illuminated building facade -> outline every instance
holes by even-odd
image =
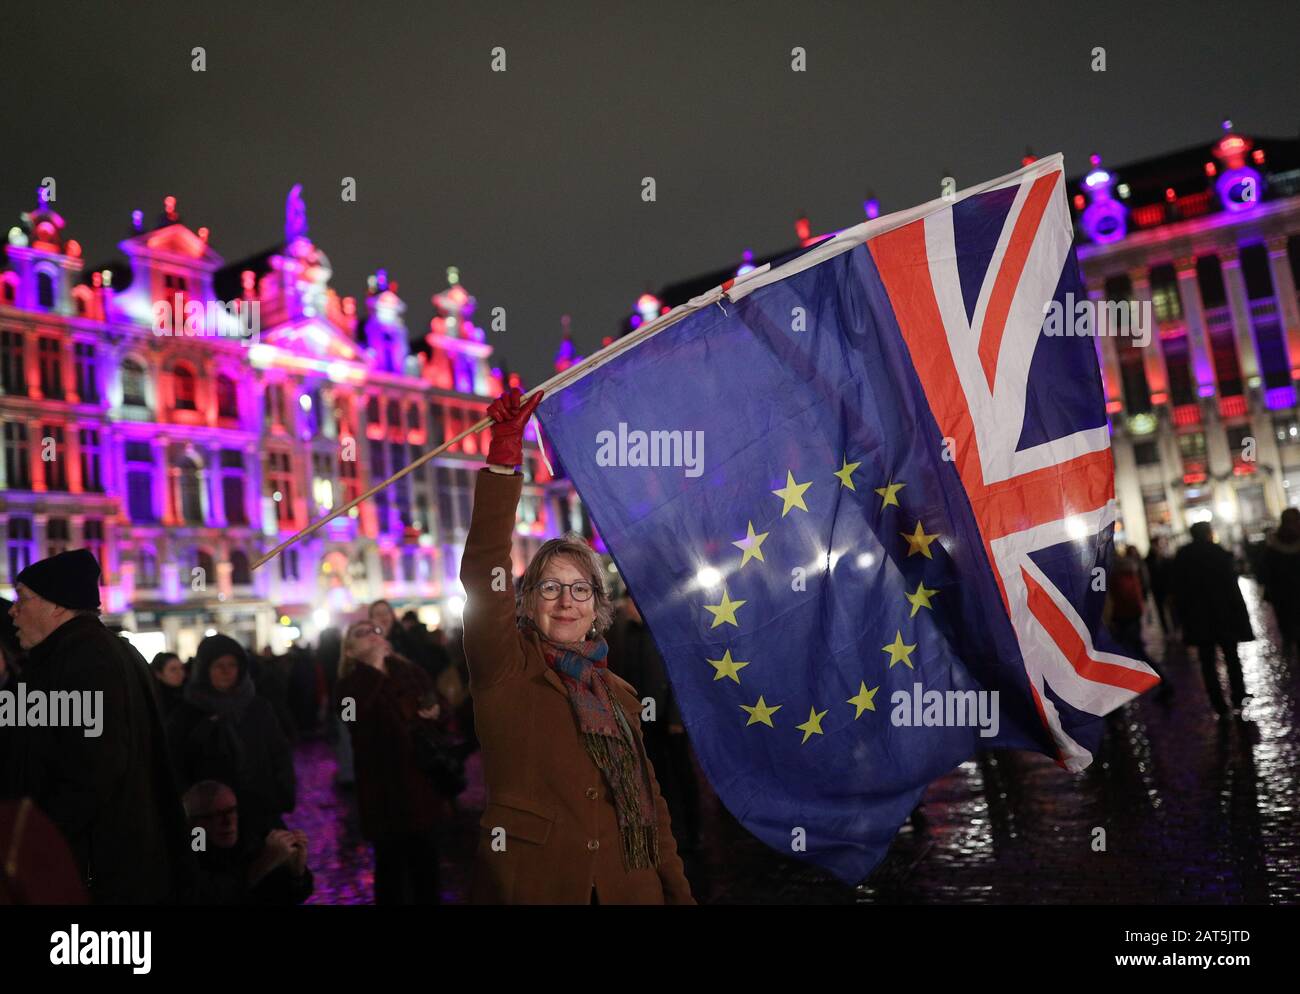
[[[1250,137],[1236,133],[1227,121],[1218,141],[1112,170],[1095,157],[1090,172],[1069,184],[1077,225],[1078,258],[1092,301],[1132,301],[1153,315],[1149,345],[1141,348],[1135,336],[1099,335],[1096,339],[1111,423],[1120,518],[1117,539],[1145,550],[1154,535],[1181,536],[1194,521],[1211,519],[1224,544],[1258,542],[1287,505],[1300,505],[1300,419],[1295,382],[1300,375],[1300,319],[1297,308],[1297,275],[1300,271],[1300,141]]]
[[[1067,181],[1076,223],[1078,258],[1091,301],[1149,308],[1153,326],[1147,346],[1110,328],[1096,338],[1111,426],[1120,519],[1115,540],[1146,550],[1153,535],[1181,537],[1192,522],[1212,519],[1222,541],[1233,544],[1259,541],[1286,505],[1300,506],[1300,418],[1295,381],[1300,375],[1300,319],[1297,315],[1297,283],[1300,278],[1300,140],[1253,138],[1234,133],[1227,122],[1220,140],[1108,172],[1096,158],[1087,174]],[[747,250],[740,265],[692,277],[641,296],[619,330],[625,335],[648,320],[764,263],[776,264],[825,238],[802,216],[795,223],[796,242],[783,251],[756,260]],[[880,215],[880,204],[873,196],[862,204],[867,220]]]
[[[434,297],[436,316],[418,349],[411,351],[398,285],[380,271],[371,278],[363,305],[332,290],[330,260],[307,236],[306,213],[297,187],[288,197],[284,242],[252,259],[228,266],[209,244],[209,231],[183,224],[172,197],[152,228],[135,211],[132,235],[119,245],[127,263],[84,272],[81,246],[66,236],[64,220],[44,198],[10,231],[0,286],[0,537],[0,592],[12,597],[13,576],[30,562],[68,548],[89,547],[102,562],[105,620],[132,630],[144,650],[168,648],[188,656],[209,628],[280,652],[298,636],[309,639],[374,598],[419,607],[432,623],[459,610],[458,566],[484,437],[472,436],[254,572],[250,563],[283,539],[480,419],[501,385],[501,374],[489,366],[492,349],[472,320],[475,302],[450,269],[448,287]],[[570,487],[551,478],[530,431],[515,553],[519,573],[539,543],[574,523]]]

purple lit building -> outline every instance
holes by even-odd
[[[461,601],[457,573],[484,436],[473,436],[255,572],[256,557],[316,518],[477,421],[502,384],[485,333],[472,322],[475,302],[451,269],[428,334],[413,352],[397,283],[379,270],[361,304],[332,290],[330,260],[307,236],[306,210],[296,186],[287,200],[284,241],[251,259],[228,265],[209,244],[209,231],[187,227],[170,196],[153,227],[136,211],[131,235],[119,245],[126,261],[85,272],[81,247],[67,236],[64,219],[42,198],[8,233],[7,266],[0,274],[0,538],[0,592],[12,597],[12,579],[27,563],[68,548],[89,547],[103,563],[105,620],[125,625],[146,654],[165,647],[189,656],[210,628],[277,650],[342,620],[370,601],[384,596],[399,609],[418,606],[427,622],[454,625]],[[519,573],[541,541],[569,527],[575,514],[571,488],[551,477],[533,438],[526,447],[526,481],[515,548]]]

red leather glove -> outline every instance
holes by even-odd
[[[542,399],[542,391],[532,395],[526,403],[521,404],[521,391],[512,387],[497,398],[488,408],[487,414],[495,422],[491,427],[491,439],[486,461],[493,465],[516,467],[523,463],[523,435],[525,427],[533,412]]]

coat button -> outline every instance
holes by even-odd
[[[590,787],[586,789],[586,794],[587,798],[594,800],[598,798],[599,794],[595,787]]]
[[[600,846],[599,840],[590,840],[587,844],[588,850],[594,852],[598,850]]]

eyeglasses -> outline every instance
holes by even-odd
[[[535,586],[542,598],[548,601],[553,601],[559,598],[563,589],[568,588],[574,601],[588,601],[592,597],[594,590],[593,585],[586,581],[580,581],[570,584],[563,584],[556,580],[547,579]]]

